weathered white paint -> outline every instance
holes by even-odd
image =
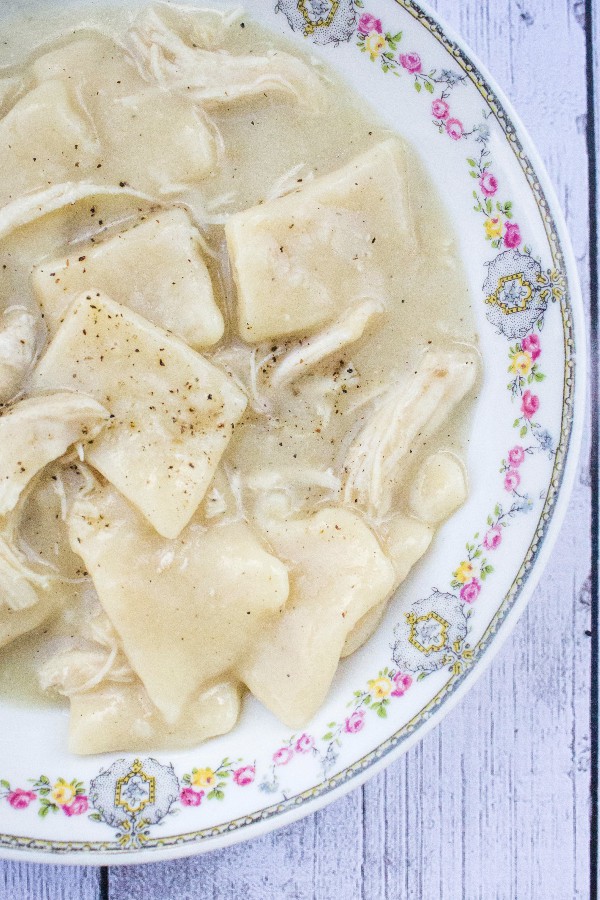
[[[589,739],[590,603],[590,477],[586,444],[572,503],[557,547],[540,586],[508,645],[460,706],[416,748],[373,781],[324,810],[265,838],[195,859],[156,865],[111,870],[109,886],[111,900],[331,900],[555,900],[589,897]],[[588,292],[587,165],[585,138],[586,86],[583,21],[585,4],[572,0],[438,0],[433,5],[470,43],[508,93],[529,129],[549,169],[570,228],[586,297]],[[95,871],[7,864],[0,864],[0,898],[100,898],[99,880]],[[597,99],[597,119],[600,123],[600,92]]]
[[[42,866],[24,863],[0,863],[0,897],[4,900],[99,900],[101,875],[100,870],[79,866]]]

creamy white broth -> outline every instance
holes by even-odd
[[[250,402],[225,451],[214,482],[192,518],[192,527],[210,527],[242,513],[265,547],[285,547],[287,539],[264,526],[272,515],[304,519],[339,504],[345,457],[385,391],[416,370],[426,348],[447,349],[477,343],[466,280],[448,218],[413,148],[405,152],[419,254],[407,263],[389,257],[381,261],[381,279],[393,283],[393,301],[369,323],[361,338],[331,355],[289,385],[273,391],[270,380],[283,357],[315,332],[248,345],[238,335],[236,290],[229,262],[223,226],[231,215],[284,194],[331,173],[390,137],[390,133],[367,104],[320,64],[325,86],[320,107],[309,111],[289,97],[269,94],[201,112],[202,119],[223,149],[217,165],[192,187],[160,194],[145,170],[127,162],[125,149],[118,146],[109,154],[103,145],[67,174],[69,180],[136,189],[160,200],[96,195],[50,214],[0,240],[0,309],[22,304],[38,318],[41,335],[45,327],[30,283],[33,266],[65,256],[80,257],[90,242],[103,240],[134,224],[160,216],[163,209],[183,204],[200,230],[215,297],[226,323],[223,339],[202,353],[248,393]],[[79,483],[77,452],[71,451],[69,457],[47,467],[36,479],[21,506],[20,547],[31,559],[53,567],[61,574],[48,591],[57,610],[41,627],[0,649],[0,693],[4,702],[65,704],[57,694],[39,689],[37,668],[55,652],[78,641],[98,602],[84,561],[69,547],[64,506],[72,501]],[[94,95],[103,80],[115,82],[122,98],[145,88],[143,77],[118,47],[134,15],[128,10],[94,6],[62,9],[57,17],[32,5],[32,11],[10,27],[10,37],[0,50],[0,61],[10,82],[1,111],[5,115],[34,84],[37,59],[54,48],[63,52],[75,40],[94,39],[94,26],[103,28],[97,56],[81,54],[78,70],[66,76],[94,118]],[[409,485],[423,458],[440,450],[463,456],[473,398],[472,390],[439,429],[415,443],[394,497],[394,510],[411,517]],[[291,50],[287,43],[244,17],[230,28],[220,46],[230,52],[262,54],[272,48]],[[390,545],[390,521],[358,513],[384,549]],[[173,95],[173,110],[187,116],[190,103]],[[0,182],[2,203],[10,201],[13,187]]]

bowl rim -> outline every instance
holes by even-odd
[[[515,587],[518,574],[486,632],[493,627],[493,636],[477,655],[477,663],[465,670],[425,719],[411,732],[402,735],[405,726],[392,734],[380,745],[327,781],[289,799],[286,803],[263,809],[245,819],[243,825],[205,836],[200,831],[179,835],[168,843],[132,851],[76,849],[77,841],[46,841],[22,838],[18,847],[0,844],[0,859],[66,865],[126,865],[167,861],[197,855],[263,836],[278,828],[289,825],[339,799],[382,771],[427,735],[460,701],[489,666],[517,624],[540,580],[558,537],[569,503],[579,464],[586,410],[586,391],[589,355],[585,308],[576,261],[565,219],[549,175],[530,135],[509,99],[469,44],[426,2],[407,0],[391,0],[423,24],[463,67],[468,64],[467,74],[483,86],[501,114],[500,125],[513,127],[516,138],[535,174],[563,259],[568,285],[568,302],[573,340],[573,365],[572,414],[567,423],[566,446],[558,451],[554,471],[562,454],[563,464],[555,496],[550,504],[541,542],[536,549],[523,582]],[[510,597],[510,604],[501,619],[497,621],[498,612]],[[561,432],[564,437],[567,406],[564,402]],[[38,849],[47,843],[56,849]],[[96,842],[85,841],[84,847]]]

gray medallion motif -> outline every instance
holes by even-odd
[[[136,759],[132,762],[125,759],[118,760],[108,769],[103,771],[90,782],[89,801],[96,811],[91,817],[97,821],[102,821],[117,830],[117,840],[122,847],[138,848],[149,840],[149,827],[161,821],[170,811],[179,796],[180,784],[172,766],[161,764],[152,757],[142,760]]]
[[[316,44],[338,43],[350,40],[355,31],[356,19],[356,14],[353,0],[278,0],[275,9],[285,15],[292,30],[301,33],[306,37],[310,37]]]
[[[510,249],[499,254],[488,266],[488,273],[483,286],[487,308],[486,315],[489,321],[508,339],[523,339],[542,318],[548,304],[549,292],[545,286],[540,264],[529,255]]]
[[[395,642],[392,647],[392,656],[395,664],[400,671],[418,674],[424,674],[439,670],[448,664],[456,665],[463,658],[469,658],[464,642],[468,632],[468,614],[462,601],[456,595],[435,590],[429,597],[414,602],[404,614],[394,629]]]

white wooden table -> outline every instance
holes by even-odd
[[[527,612],[509,642],[467,698],[421,744],[373,780],[330,807],[272,835],[219,852],[178,862],[107,870],[0,863],[0,897],[21,900],[187,900],[410,900],[566,900],[595,897],[594,831],[591,773],[597,759],[595,738],[590,729],[592,664],[596,665],[597,569],[592,570],[593,533],[597,535],[597,466],[593,466],[596,418],[589,424],[576,487],[558,546]],[[597,232],[588,215],[596,216],[595,163],[600,156],[600,45],[600,1],[590,0],[432,0],[437,11],[465,37],[504,88],[529,129],[550,172],[569,225],[585,296],[589,301],[590,283],[597,288]]]

